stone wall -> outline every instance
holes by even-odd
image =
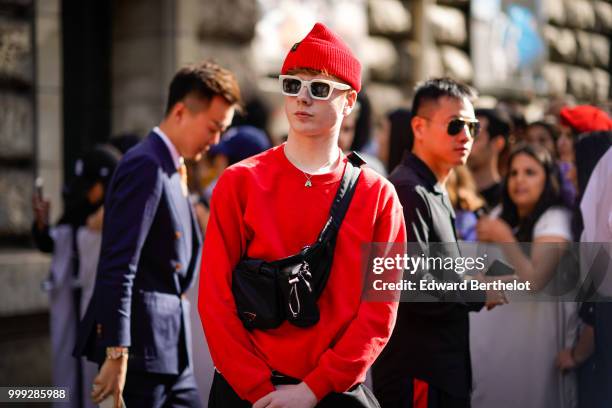
[[[29,385],[50,385],[50,366],[48,324],[48,297],[40,288],[40,283],[48,275],[49,257],[32,250],[14,248],[27,242],[32,219],[31,200],[33,180],[36,172],[45,179],[45,196],[52,200],[52,219],[57,218],[60,209],[61,163],[61,104],[59,0],[38,1],[35,8],[32,0],[0,0],[0,240],[6,244],[0,247],[0,345],[4,351],[0,361],[0,384]]]
[[[257,71],[254,67],[253,51],[251,44],[255,36],[255,27],[261,15],[257,0],[210,0],[206,2],[191,0],[183,0],[185,12],[190,8],[193,14],[198,19],[190,24],[184,19],[182,25],[191,27],[189,37],[184,39],[185,43],[192,42],[193,52],[190,56],[192,60],[211,59],[233,71],[240,82],[241,89],[247,97],[255,91],[257,80]],[[187,55],[183,54],[182,59],[187,61]]]
[[[0,151],[3,159],[31,158],[33,151],[33,139],[31,136],[33,131],[34,115],[31,98],[26,94],[10,89],[4,89],[4,92],[0,94],[0,132]]]
[[[472,81],[474,75],[471,61],[469,55],[468,18],[469,3],[464,1],[448,1],[441,4],[432,5],[428,9],[426,15],[427,19],[427,23],[432,31],[435,42],[434,55],[435,63],[432,75],[447,75],[468,83]]]
[[[369,0],[367,5],[368,25],[369,37],[366,41],[364,64],[367,68],[364,76],[369,79],[369,83],[365,89],[368,93],[376,113],[381,114],[405,103],[409,89],[408,84],[414,81],[414,67],[412,54],[415,50],[414,19],[411,7],[406,3],[396,0]]]
[[[469,2],[462,0],[449,0],[436,3],[434,0],[408,1],[394,0],[369,0],[368,5],[369,35],[366,61],[369,65],[370,94],[378,111],[383,112],[401,105],[407,105],[414,85],[425,78],[444,75],[448,75],[467,82],[472,82],[474,73],[469,54],[468,19]]]
[[[34,137],[33,129],[34,119],[34,107],[32,19],[33,7],[31,2],[21,1],[1,1],[0,6],[0,238],[6,240],[27,235],[31,219],[30,199],[33,181]]]
[[[250,44],[258,17],[256,0],[201,1],[197,0],[136,0],[128,2],[115,0],[113,12],[113,100],[112,115],[113,133],[132,132],[143,135],[162,119],[165,107],[168,86],[173,75],[179,67],[205,59],[212,59],[236,72],[244,88],[255,83],[255,75],[252,69]]]
[[[610,37],[612,33],[612,1],[606,0],[546,0],[545,5],[548,23],[544,29],[545,37],[549,47],[550,57],[544,72],[551,91],[558,94],[568,93],[583,101],[604,102],[610,98]]]
[[[477,74],[471,61],[469,30],[470,0],[368,0],[369,35],[366,60],[369,65],[368,74],[371,81],[368,88],[376,106],[382,106],[384,111],[390,106],[406,104],[415,83],[427,77],[446,75],[471,83]],[[612,0],[543,0],[543,9],[547,23],[543,30],[544,36],[549,49],[549,58],[541,70],[550,96],[569,94],[586,103],[599,103],[609,101],[611,93],[610,78],[610,40],[612,32]]]
[[[137,0],[129,1],[113,0],[112,89],[112,134],[131,132],[144,136],[161,120],[164,111],[168,84],[175,70],[176,61],[175,50],[175,39],[177,30],[180,26],[175,23],[175,7],[172,0]]]
[[[44,197],[52,202],[51,211],[51,220],[58,220],[61,210],[61,190],[63,182],[63,108],[62,53],[61,42],[62,44],[60,6],[61,0],[47,0],[36,2],[36,48],[36,114],[37,118],[35,130],[36,166],[38,173],[44,180]]]

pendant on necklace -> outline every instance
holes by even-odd
[[[305,187],[312,187],[312,183],[311,183],[310,179],[308,179],[305,184]]]

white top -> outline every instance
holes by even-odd
[[[531,301],[509,292],[509,304],[496,307],[492,311],[483,310],[478,313],[470,313],[470,346],[473,376],[472,408],[551,408],[577,408],[577,390],[575,373],[562,374],[556,367],[556,355],[563,349],[573,346],[576,338],[578,325],[577,306],[576,302]],[[556,236],[571,240],[570,212],[562,207],[551,207],[540,216],[534,227],[533,238],[544,236]],[[496,209],[491,215],[499,215],[500,211]]]
[[[604,156],[599,160],[592,173],[587,184],[580,206],[583,217],[584,225],[584,229],[581,241],[586,242],[608,242],[612,241],[612,188],[610,182],[612,179],[612,148],[609,148]]]
[[[157,134],[158,134],[163,141],[171,155],[176,169],[178,169],[183,163],[183,158],[182,158],[174,145],[163,131],[157,126],[152,130]]]
[[[610,181],[612,177],[612,148],[609,148],[596,165],[590,177],[580,204],[584,224],[584,228],[581,238],[581,269],[583,276],[589,273],[593,267],[593,262],[597,260],[600,249],[604,249],[608,254],[612,254],[612,185]],[[603,278],[597,289],[600,294],[606,296],[612,296],[612,264],[608,264],[607,271],[599,270],[598,274]],[[594,268],[602,268],[597,263]]]
[[[544,236],[557,236],[565,239],[568,241],[572,241],[572,234],[571,225],[572,215],[570,211],[563,207],[554,206],[547,209],[538,219],[534,226],[533,235],[533,239]],[[500,204],[491,211],[490,216],[494,218],[499,218],[501,215],[502,209]]]
[[[533,239],[544,236],[554,236],[563,238],[568,241],[572,241],[571,222],[572,217],[571,213],[568,209],[561,207],[549,207],[540,217],[535,224],[533,232]]]

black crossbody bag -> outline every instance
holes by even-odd
[[[331,208],[328,220],[320,233],[316,242],[306,246],[298,253],[285,258],[269,262],[259,259],[243,258],[233,270],[232,289],[239,317],[247,330],[259,329],[264,330],[278,327],[286,320],[299,327],[308,327],[317,323],[320,317],[317,302],[328,280],[333,260],[337,234],[352,199],[361,171],[360,166],[366,163],[354,152],[349,155],[345,171]]]

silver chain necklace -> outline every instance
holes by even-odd
[[[308,173],[303,172],[303,173],[307,179],[305,183],[305,187],[312,187],[312,183],[311,181],[312,175],[306,174]]]
[[[302,171],[307,180],[306,181],[304,185],[304,186],[309,188],[312,187],[311,177],[312,179],[313,175],[311,174],[309,174],[303,171]],[[324,165],[319,168],[321,169],[325,168],[330,165],[331,165],[332,161],[332,160],[327,161]]]
[[[308,188],[312,187],[312,182],[311,180],[313,176],[313,174],[309,174],[304,171],[300,169],[306,178],[306,182],[305,182],[304,186]],[[338,157],[335,159],[330,160],[323,165],[319,167],[319,170],[327,167],[331,165],[331,163],[337,160],[337,159],[340,155],[338,153]],[[286,152],[286,150],[285,149],[285,154],[288,158],[289,157]]]

